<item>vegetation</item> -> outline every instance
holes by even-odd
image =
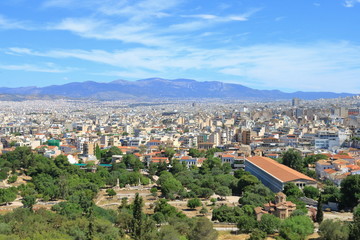
[[[348,223],[339,221],[340,220],[331,220],[327,219],[321,223],[319,227],[319,231],[321,238],[321,239],[332,240],[345,240],[349,239],[350,230],[349,227]]]
[[[294,216],[288,218],[284,220],[280,228],[280,236],[286,239],[297,239],[301,240],[305,239],[308,235],[312,234],[314,230],[314,226],[310,218],[306,216]]]
[[[197,198],[192,199],[188,200],[187,205],[189,208],[194,209],[201,206],[202,205],[200,200]]]

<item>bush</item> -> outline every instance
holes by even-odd
[[[257,228],[253,230],[250,236],[249,240],[262,240],[266,238],[267,234],[259,229],[257,229]]]
[[[251,216],[243,215],[238,218],[238,221],[237,226],[240,232],[243,233],[249,233],[257,226],[257,222],[255,218]]]
[[[293,216],[295,217],[291,217],[284,220],[283,223],[280,228],[280,236],[286,239],[302,240],[306,238],[308,235],[312,234],[314,230],[314,226],[310,218],[306,216]]]
[[[272,234],[276,232],[279,228],[281,224],[281,220],[275,216],[270,214],[265,214],[261,217],[261,221],[258,224],[259,229],[267,233],[268,234]]]
[[[194,209],[197,207],[200,207],[201,205],[201,201],[197,198],[192,199],[188,200],[187,205],[189,208]]]
[[[331,240],[347,240],[349,237],[349,232],[350,232],[348,224],[344,222],[331,220],[328,219],[323,221],[320,225],[319,229],[320,235],[322,239]]]
[[[11,175],[13,176],[9,177],[7,181],[9,184],[14,183],[17,181],[18,177],[15,175]]]

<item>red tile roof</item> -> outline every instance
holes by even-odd
[[[267,157],[253,156],[255,157],[248,157],[247,160],[248,161],[257,166],[276,178],[283,182],[287,182],[296,180],[301,179],[312,181],[316,182],[316,180],[305,175],[295,170],[277,162],[277,161]]]

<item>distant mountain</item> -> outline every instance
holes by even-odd
[[[84,82],[75,82],[62,85],[54,85],[40,88],[36,87],[4,88],[0,88],[0,94],[31,95],[41,96],[48,95],[63,96],[69,98],[87,98],[103,100],[134,99],[158,99],[162,98],[185,99],[208,98],[235,99],[244,100],[271,100],[290,99],[295,97],[308,100],[323,98],[332,98],[352,96],[356,94],[343,93],[321,92],[300,92],[287,93],[276,90],[256,90],[239,84],[225,83],[217,81],[209,81],[201,82],[189,79],[178,79],[172,80],[157,78],[150,78],[136,81],[117,80],[109,83],[102,83],[90,81]]]

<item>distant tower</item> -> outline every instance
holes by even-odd
[[[300,99],[298,98],[293,98],[292,101],[292,106],[298,106],[300,103]]]

